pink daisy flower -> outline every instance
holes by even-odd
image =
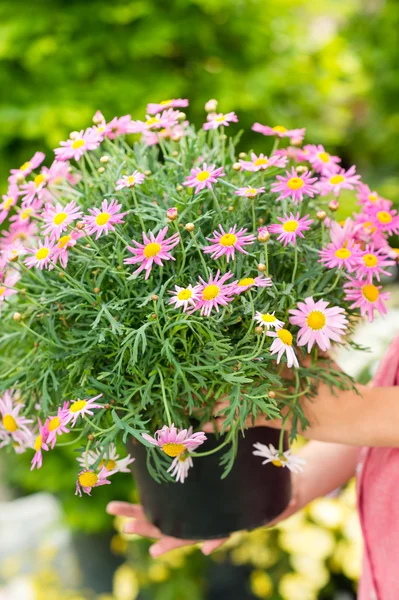
[[[246,197],[250,198],[251,199],[255,198],[256,196],[265,192],[265,188],[263,187],[259,188],[255,188],[250,186],[248,187],[244,187],[240,188],[234,192],[237,196]]]
[[[92,470],[86,469],[82,471],[78,474],[78,478],[76,484],[76,490],[75,495],[79,495],[81,497],[83,492],[90,496],[93,488],[101,486],[107,484],[111,483],[107,478],[115,472],[109,472],[106,468],[102,468],[100,472],[96,473]]]
[[[36,223],[22,222],[23,223],[18,222],[16,223],[12,223],[9,228],[9,231],[2,231],[2,239],[0,239],[0,245],[3,249],[18,242],[22,242],[26,245],[35,241],[38,229]]]
[[[272,287],[272,281],[269,277],[259,276],[254,278],[250,277],[245,277],[231,284],[234,293],[239,294],[244,292],[254,287],[261,288],[268,287]]]
[[[42,450],[48,451],[50,446],[46,443],[48,435],[47,421],[43,426],[40,419],[38,418],[39,431],[34,441],[33,446],[35,453],[31,462],[31,466],[30,470],[32,470],[36,467],[38,469],[42,467]]]
[[[55,243],[47,237],[43,240],[38,240],[38,247],[33,249],[27,249],[27,253],[32,254],[32,256],[23,261],[28,268],[37,267],[43,270],[43,268],[47,268],[52,269],[53,267],[51,261],[54,251]]]
[[[150,103],[147,105],[146,112],[150,115],[154,115],[161,112],[167,108],[183,108],[188,107],[189,103],[188,99],[174,99],[170,100],[166,100],[159,103]]]
[[[81,456],[76,459],[83,469],[86,467],[86,462],[88,467],[92,467],[101,457],[102,459],[99,464],[99,468],[104,468],[113,474],[117,472],[124,473],[130,473],[129,465],[135,460],[129,454],[125,457],[121,459],[120,458],[115,445],[116,444],[110,443],[106,451],[102,447],[96,450],[92,450],[87,453],[85,451]]]
[[[24,205],[16,209],[16,214],[10,217],[10,221],[13,227],[19,224],[29,223],[32,217],[38,217],[38,212],[41,207],[41,202],[37,203],[37,200],[29,206]]]
[[[19,167],[19,169],[12,169],[11,174],[8,180],[12,185],[18,183],[18,179],[23,177],[24,179],[28,175],[34,170],[42,163],[45,158],[45,154],[41,152],[36,152],[32,158]]]
[[[176,481],[177,482],[184,483],[184,482],[188,475],[189,469],[193,467],[193,462],[192,458],[185,452],[174,458],[170,466],[167,470]]]
[[[375,206],[369,213],[370,219],[378,230],[389,236],[399,233],[399,216],[396,210],[389,209],[387,205],[386,210],[381,210],[381,207]],[[392,204],[389,202],[390,206]]]
[[[264,327],[268,330],[273,327],[275,330],[283,328],[285,322],[279,321],[275,315],[275,311],[272,313],[262,313],[257,311],[253,319],[260,325]]]
[[[75,185],[78,181],[76,173],[74,176],[70,171],[70,163],[67,161],[60,161],[54,160],[50,167],[42,167],[41,171],[45,176],[48,182],[48,186],[61,184],[64,180],[68,181],[71,185]]]
[[[286,127],[279,125],[272,127],[266,126],[256,122],[252,127],[252,131],[258,132],[266,136],[276,136],[280,138],[288,137],[296,141],[302,141],[305,135],[306,130],[305,128],[295,129],[287,129]]]
[[[356,166],[352,165],[346,172],[344,168],[340,168],[333,174],[322,177],[318,185],[321,195],[325,195],[331,192],[337,197],[338,197],[342,189],[346,189],[353,190],[358,184],[360,180],[360,175],[356,175]]]
[[[22,243],[18,240],[17,240],[9,245],[5,246],[4,250],[1,250],[0,253],[1,258],[0,263],[4,263],[4,265],[10,262],[14,262],[18,260],[20,256],[27,254],[25,248]]]
[[[74,159],[77,161],[83,156],[86,151],[95,149],[99,146],[100,142],[97,131],[92,127],[85,130],[82,130],[73,137],[73,139],[69,139],[66,141],[60,141],[60,148],[56,148],[54,152],[57,160],[60,161]]]
[[[85,216],[83,220],[85,224],[85,231],[90,235],[96,233],[96,240],[103,234],[108,235],[109,231],[115,231],[114,225],[124,223],[123,218],[127,213],[121,213],[122,204],[119,204],[114,198],[110,202],[106,199],[104,199],[101,206],[101,209],[98,208],[88,209],[91,214]]]
[[[102,393],[95,397],[88,400],[86,399],[79,399],[69,404],[69,402],[65,403],[62,410],[62,414],[63,424],[65,425],[71,422],[71,427],[74,427],[79,417],[85,417],[86,415],[93,416],[93,409],[100,409],[104,406],[95,402],[102,397]]]
[[[357,188],[358,192],[356,196],[359,200],[359,204],[369,207],[382,200],[384,200],[376,191],[372,191],[369,186],[363,183],[359,183]]]
[[[337,244],[341,246],[345,246],[348,241],[353,240],[355,233],[355,223],[351,218],[347,218],[342,225],[336,221],[330,220],[329,224],[330,230],[330,238],[332,243]]]
[[[83,213],[76,205],[75,201],[73,200],[65,206],[57,202],[55,206],[51,204],[46,204],[45,209],[42,214],[43,224],[43,234],[48,235],[49,233],[51,239],[57,239],[61,236],[62,232],[66,231],[70,224],[81,217]]]
[[[226,281],[234,275],[230,272],[229,272],[220,277],[220,271],[218,270],[215,277],[211,274],[207,283],[200,276],[200,299],[195,308],[195,310],[200,310],[200,314],[203,316],[210,316],[212,309],[215,309],[219,312],[219,306],[225,306],[234,299],[234,292],[230,283],[226,285]]]
[[[132,121],[130,114],[119,117],[114,117],[108,124],[102,123],[98,124],[99,130],[100,135],[103,129],[103,136],[108,138],[112,140],[122,135],[129,133]]]
[[[185,288],[175,285],[175,290],[168,292],[174,296],[170,299],[169,304],[173,304],[175,308],[181,308],[182,306],[184,313],[190,306],[195,307],[200,299],[200,285],[193,286],[190,284]]]
[[[65,402],[62,408],[60,406],[58,409],[57,415],[50,417],[46,420],[46,424],[48,432],[48,436],[46,442],[50,445],[51,443],[51,448],[54,449],[57,439],[57,435],[62,435],[62,433],[69,433],[70,431],[66,426],[67,421],[68,417],[68,402]]]
[[[299,347],[307,344],[307,349],[309,353],[315,343],[324,351],[328,350],[331,345],[330,339],[337,342],[342,342],[342,337],[347,327],[347,320],[344,314],[344,309],[340,307],[333,307],[327,308],[329,303],[323,300],[316,301],[311,297],[307,297],[304,302],[297,303],[298,309],[292,309],[288,312],[293,315],[289,320],[291,324],[296,325],[300,327],[297,338]]]
[[[6,194],[2,196],[2,202],[0,202],[0,224],[4,222],[4,221],[8,216],[9,212],[13,206],[17,203],[20,192],[18,186],[11,184]]]
[[[168,230],[168,226],[163,227],[156,236],[151,232],[147,235],[142,231],[143,245],[136,241],[132,240],[136,247],[127,246],[127,249],[135,256],[123,260],[125,264],[136,264],[141,263],[138,269],[132,275],[138,275],[142,270],[146,270],[145,279],[148,279],[154,263],[159,266],[163,266],[162,260],[175,260],[170,252],[179,242],[180,237],[178,233],[174,234],[169,238],[165,239]]]
[[[230,112],[226,114],[221,113],[215,114],[217,113],[212,113],[207,115],[207,122],[202,125],[204,130],[216,129],[220,126],[228,126],[232,122],[238,122],[238,117],[234,112]]]
[[[176,457],[187,451],[195,451],[207,438],[204,432],[199,432],[193,433],[192,426],[188,429],[178,430],[173,423],[170,427],[164,425],[161,430],[156,431],[153,437],[145,433],[141,436],[149,443],[162,449],[164,453],[171,457]]]
[[[360,308],[361,315],[362,317],[367,316],[371,323],[374,319],[374,311],[378,311],[381,315],[385,315],[388,311],[384,303],[389,300],[390,294],[387,292],[381,292],[382,286],[376,286],[370,283],[363,281],[359,281],[350,277],[350,281],[344,285],[345,294],[345,301],[349,302],[354,301],[349,308]]]
[[[299,175],[293,167],[290,172],[286,170],[286,176],[277,175],[278,182],[275,182],[271,187],[271,192],[280,193],[277,199],[277,201],[290,197],[295,204],[302,202],[304,196],[313,197],[317,191],[316,186],[314,184],[317,180],[317,178],[312,178],[309,171]]]
[[[303,231],[309,230],[313,220],[308,218],[309,214],[300,219],[300,214],[298,211],[295,216],[291,212],[289,216],[286,214],[282,217],[276,217],[282,223],[268,225],[268,231],[271,233],[279,233],[278,241],[283,242],[286,247],[289,243],[295,245],[296,243],[297,236],[304,238]]]
[[[318,262],[322,263],[327,267],[331,269],[336,268],[340,269],[344,268],[349,272],[356,270],[361,253],[360,246],[351,240],[343,244],[339,243],[331,243],[325,248],[319,251],[320,258]]]
[[[286,356],[287,364],[288,368],[294,367],[299,368],[299,364],[293,347],[293,337],[290,331],[284,328],[280,328],[275,331],[267,331],[267,335],[271,337],[275,338],[270,348],[270,354],[277,354],[277,364],[279,364],[281,359],[284,353]]]
[[[253,243],[256,239],[253,234],[246,234],[247,230],[245,227],[237,231],[237,224],[230,228],[228,232],[225,232],[221,224],[219,225],[220,233],[216,230],[212,233],[214,237],[207,237],[206,239],[211,242],[211,245],[204,247],[202,251],[206,254],[211,254],[211,257],[216,260],[225,254],[228,263],[232,259],[234,260],[236,250],[244,254],[249,254],[244,249],[244,247]]]
[[[366,280],[368,284],[372,282],[374,275],[379,282],[380,280],[380,275],[383,274],[387,276],[393,275],[382,267],[387,267],[395,265],[395,261],[388,259],[387,253],[383,248],[375,249],[373,245],[367,245],[364,251],[362,251],[358,259],[358,263],[355,269],[357,277],[362,280]]]
[[[23,438],[27,436],[29,439],[31,436],[31,432],[27,425],[32,423],[33,421],[24,417],[19,414],[24,407],[24,404],[14,401],[11,390],[6,390],[0,400],[0,429],[4,434],[18,442]]]
[[[2,304],[6,298],[11,296],[17,293],[17,291],[14,287],[21,277],[19,272],[15,270],[12,270],[7,273],[0,272],[0,311],[1,313]]]
[[[65,269],[68,262],[69,254],[68,249],[75,246],[79,238],[83,236],[83,232],[72,231],[71,233],[60,237],[57,242],[52,256],[52,260],[56,265],[59,260],[61,267]]]
[[[337,164],[341,162],[341,158],[337,156],[333,156],[328,153],[321,144],[317,145],[305,145],[303,151],[306,152],[306,159],[312,166],[315,172],[325,175],[331,175],[337,172],[340,168]]]
[[[46,177],[43,173],[39,173],[41,174],[36,175],[33,180],[25,184],[20,187],[21,192],[21,196],[25,206],[30,205],[36,198],[43,201],[47,197],[49,197],[49,194],[45,188],[48,182]]]
[[[178,118],[181,112],[173,110],[173,108],[163,111],[160,115],[159,113],[153,116],[146,115],[146,121],[136,120],[138,121],[132,121],[129,128],[129,133],[143,133],[156,130],[163,129],[168,129],[173,127],[178,124]]]
[[[251,161],[239,160],[241,166],[245,171],[255,172],[266,169],[273,166],[275,167],[284,168],[288,162],[288,158],[285,156],[280,156],[276,154],[269,158],[262,153],[260,153],[258,157],[255,153],[251,152]]]
[[[216,183],[219,177],[225,176],[225,173],[223,171],[223,167],[215,168],[214,164],[209,166],[204,162],[202,168],[196,167],[191,170],[191,175],[187,177],[183,184],[183,185],[191,188],[195,187],[195,193],[199,192],[206,187],[211,190],[212,184]]]
[[[137,185],[141,185],[145,179],[145,175],[137,170],[135,170],[132,174],[128,176],[124,176],[117,180],[115,190],[118,191],[124,188],[131,188]]]

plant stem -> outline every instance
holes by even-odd
[[[221,220],[223,220],[223,216],[220,205],[213,189],[212,187],[210,190],[214,200],[215,206]]]
[[[203,452],[197,453],[190,453],[190,456],[197,457],[203,457],[208,456],[214,454],[220,450],[228,444],[235,433],[238,423],[238,421],[236,421],[233,427],[227,436],[224,442],[215,448],[211,450]]]
[[[208,276],[208,269],[203,255],[197,241],[195,233],[191,231],[190,234],[196,247],[200,257],[205,272],[205,276]]]
[[[160,379],[162,393],[162,397],[164,405],[168,423],[169,427],[173,426],[172,425],[172,422],[168,404],[167,402],[165,389],[163,376],[161,371],[159,367],[157,365],[157,369]]]
[[[298,249],[297,244],[295,244],[295,248],[294,263],[294,267],[292,275],[292,281],[291,279],[292,285],[295,281],[295,280],[298,264]]]
[[[256,230],[256,222],[255,205],[255,200],[253,199],[251,199],[252,218],[253,231],[255,232]]]
[[[265,258],[265,262],[266,268],[265,275],[267,276],[269,273],[269,268],[268,251],[268,245],[266,241],[264,244]]]
[[[140,222],[143,232],[145,232],[145,226],[142,218],[140,212],[140,210],[136,194],[136,193],[133,187],[132,190],[133,199],[134,203],[138,218]]]

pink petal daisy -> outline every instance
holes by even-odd
[[[298,174],[293,167],[290,172],[286,170],[286,176],[277,175],[278,182],[272,184],[271,189],[272,192],[280,193],[277,201],[290,197],[295,204],[302,202],[304,196],[313,197],[317,191],[316,186],[314,184],[317,180],[317,178],[312,178],[309,171],[302,174]]]
[[[162,260],[176,260],[170,253],[171,249],[175,247],[179,242],[180,237],[178,233],[174,234],[169,238],[165,239],[168,230],[168,226],[163,227],[155,237],[151,231],[148,236],[143,231],[142,235],[144,244],[141,244],[133,239],[132,242],[137,247],[127,246],[127,249],[135,256],[123,260],[125,264],[136,264],[141,263],[138,269],[132,275],[137,275],[144,270],[146,271],[145,279],[148,279],[154,263],[159,266],[163,266]]]
[[[43,268],[47,268],[51,270],[53,267],[51,260],[53,256],[55,246],[54,242],[47,237],[43,240],[38,240],[38,247],[33,249],[27,249],[27,253],[32,254],[32,256],[23,261],[28,268],[37,267],[43,270]]]
[[[280,138],[288,137],[297,141],[302,141],[305,135],[306,130],[305,128],[295,129],[287,129],[286,127],[279,125],[272,127],[266,126],[256,122],[252,127],[252,131],[258,132],[266,136],[276,136]]]
[[[114,117],[110,122],[106,124],[103,122],[99,123],[98,126],[100,130],[99,133],[103,132],[103,136],[108,138],[112,140],[122,135],[129,133],[132,121],[130,114],[119,117]]]
[[[354,239],[355,235],[355,223],[351,218],[347,218],[342,225],[336,221],[332,220],[329,224],[330,230],[330,238],[332,243],[337,244],[341,246],[345,246],[348,242]]]
[[[178,430],[173,423],[170,428],[165,425],[159,430],[155,432],[154,437],[144,433],[142,436],[147,442],[162,449],[163,452],[169,456],[176,457],[187,451],[195,451],[207,438],[204,432],[199,432],[193,433],[192,426],[188,429]]]
[[[8,180],[11,184],[18,183],[19,178],[24,178],[28,175],[34,170],[42,163],[45,158],[45,154],[41,152],[36,152],[32,158],[19,167],[19,169],[12,169],[11,174]]]
[[[231,284],[224,283],[234,275],[230,272],[229,272],[220,277],[220,271],[218,270],[215,277],[211,274],[207,283],[200,276],[200,299],[195,308],[195,310],[200,310],[200,315],[210,316],[212,309],[215,309],[219,312],[219,306],[225,306],[234,300],[234,292]]]
[[[195,187],[195,193],[199,192],[206,187],[211,190],[212,184],[217,182],[218,178],[225,176],[223,169],[223,167],[215,168],[214,164],[209,166],[204,162],[202,168],[197,167],[191,170],[191,175],[187,177],[183,184],[183,185],[191,188]]]
[[[207,115],[207,122],[202,125],[204,130],[216,129],[220,126],[228,126],[232,122],[238,122],[238,117],[234,112],[230,112],[226,114],[221,113],[215,114],[217,113],[212,113]]]
[[[272,281],[269,277],[259,276],[254,278],[250,277],[245,277],[231,284],[233,292],[237,294],[242,293],[254,287],[260,288],[269,287],[273,286]]]
[[[6,298],[11,296],[17,293],[17,291],[14,287],[19,280],[21,276],[19,272],[13,269],[7,273],[0,272],[0,313],[2,305]]]
[[[31,470],[42,467],[42,450],[48,451],[50,446],[46,443],[48,435],[47,421],[43,426],[39,418],[38,420],[39,430],[37,436],[34,441],[33,446],[35,453],[31,463]]]
[[[344,285],[345,294],[345,301],[349,302],[354,301],[349,308],[360,308],[360,312],[363,317],[367,315],[369,321],[372,322],[374,319],[374,310],[378,311],[381,315],[385,315],[388,311],[384,303],[389,300],[390,294],[387,292],[381,292],[382,286],[378,286],[351,278],[350,281]]]
[[[26,245],[32,243],[36,241],[36,234],[38,230],[36,223],[23,222],[19,223],[12,223],[9,228],[9,231],[2,231],[2,239],[0,239],[0,246],[4,248],[18,242],[22,242]]]
[[[146,112],[150,115],[154,115],[161,112],[167,108],[183,108],[188,107],[189,103],[188,99],[174,99],[170,100],[166,100],[159,103],[150,103],[147,105]]]
[[[277,354],[277,364],[279,364],[281,359],[284,353],[286,356],[287,364],[288,368],[294,367],[299,368],[299,364],[293,347],[293,337],[290,331],[284,328],[280,328],[275,331],[268,331],[267,334],[269,336],[275,338],[270,348],[270,354]]]
[[[384,200],[376,191],[372,191],[369,186],[363,183],[359,183],[357,188],[358,192],[356,196],[359,200],[359,204],[364,206],[369,207],[382,200]]]
[[[39,215],[38,213],[42,205],[40,201],[38,204],[37,200],[29,206],[24,205],[16,209],[16,214],[10,217],[10,222],[15,226],[19,224],[29,223],[33,217],[38,217]]]
[[[0,257],[1,255],[0,263],[4,262],[4,265],[10,262],[15,262],[22,256],[26,254],[26,250],[22,243],[17,239],[15,242],[8,245],[3,248],[5,249],[0,251]]]
[[[137,185],[141,185],[145,179],[145,175],[137,170],[135,170],[132,174],[128,176],[124,176],[117,180],[115,190],[118,191],[124,188],[131,188]]]
[[[108,471],[103,467],[100,472],[96,473],[92,470],[86,469],[82,471],[78,474],[78,478],[76,484],[76,490],[75,495],[79,495],[81,497],[83,492],[90,496],[93,488],[101,486],[107,484],[111,483],[107,478],[114,473]]]
[[[379,282],[380,280],[380,275],[383,274],[387,276],[393,275],[382,267],[387,267],[395,265],[395,261],[388,258],[386,250],[382,248],[376,250],[373,245],[368,244],[358,259],[358,263],[355,269],[356,275],[359,279],[368,281],[366,283],[372,283],[374,275]]]
[[[292,309],[288,312],[293,315],[289,320],[291,324],[296,325],[300,327],[297,338],[299,347],[307,344],[307,349],[309,353],[315,343],[324,351],[328,350],[331,345],[330,339],[337,342],[342,342],[342,337],[347,327],[347,320],[344,314],[344,309],[340,307],[333,307],[327,308],[329,303],[323,300],[316,301],[311,297],[307,297],[304,302],[297,303],[298,309]]]
[[[305,145],[303,150],[307,160],[312,166],[315,172],[325,175],[332,175],[339,171],[340,167],[337,164],[341,162],[341,158],[337,156],[333,156],[328,153],[321,144],[317,145],[310,145]]]
[[[8,216],[9,212],[12,208],[17,203],[19,195],[20,195],[20,191],[17,185],[10,185],[6,194],[2,196],[2,202],[0,202],[0,224],[4,222],[4,221]]]
[[[150,131],[162,129],[166,129],[171,128],[178,125],[178,119],[181,113],[172,109],[174,108],[171,108],[163,111],[160,115],[159,113],[153,116],[146,115],[146,121],[136,120],[138,121],[132,121],[129,128],[129,133],[144,133]]]
[[[200,285],[193,286],[190,284],[185,288],[175,285],[175,290],[168,292],[174,296],[170,299],[169,304],[175,305],[175,308],[179,308],[183,307],[184,313],[190,306],[195,307],[197,303],[200,299]]]
[[[54,160],[50,167],[42,167],[41,171],[45,176],[48,182],[48,186],[61,184],[64,180],[68,181],[71,185],[75,185],[77,182],[77,176],[71,173],[70,164],[68,161],[60,161]]]
[[[239,162],[243,170],[255,172],[269,168],[273,166],[276,167],[284,168],[288,162],[288,158],[285,156],[280,156],[275,154],[269,158],[262,153],[260,153],[258,157],[255,153],[251,152],[251,161],[239,160]]]
[[[78,239],[84,235],[83,232],[72,231],[71,233],[60,237],[57,242],[53,252],[52,260],[56,265],[59,260],[61,267],[65,269],[68,262],[69,254],[68,249],[75,246]]]
[[[74,159],[77,161],[83,156],[86,151],[95,149],[99,146],[100,142],[97,131],[92,127],[85,130],[82,130],[73,137],[73,139],[69,139],[66,141],[60,141],[60,148],[56,148],[54,152],[57,160],[60,161]]]
[[[63,406],[58,408],[57,415],[48,418],[45,424],[48,431],[48,435],[46,441],[50,446],[51,443],[51,448],[54,449],[56,443],[57,435],[62,435],[62,433],[68,433],[71,431],[65,426],[68,421],[68,402],[65,402]]]
[[[284,322],[278,320],[275,315],[275,311],[272,313],[262,313],[257,311],[253,319],[260,325],[264,327],[268,330],[273,327],[275,330],[280,329],[284,326]]]
[[[265,192],[265,188],[263,187],[259,188],[255,188],[250,186],[248,187],[244,187],[240,188],[234,192],[237,196],[246,197],[250,198],[251,199],[255,198],[256,196]]]
[[[66,231],[70,224],[81,217],[83,213],[76,205],[75,201],[73,200],[64,206],[58,202],[57,202],[55,206],[51,204],[46,204],[45,209],[42,214],[43,224],[43,234],[46,235],[50,234],[50,238],[54,240],[58,239],[64,231]]]
[[[99,464],[99,468],[104,468],[113,474],[117,472],[124,473],[130,473],[129,465],[135,460],[129,454],[121,460],[117,452],[115,444],[110,443],[106,451],[102,448],[83,453],[77,460],[83,470],[86,466],[91,467],[102,457],[102,459]]]
[[[368,213],[370,219],[379,232],[380,231],[386,235],[390,236],[399,233],[399,216],[396,210],[389,209],[387,205],[382,211],[380,206],[374,206]],[[390,201],[388,205],[391,205]]]
[[[342,189],[347,189],[352,190],[359,184],[360,176],[355,174],[356,170],[356,166],[352,165],[346,172],[344,168],[339,168],[336,173],[322,177],[318,185],[321,195],[325,195],[331,192],[337,197],[338,197]]]
[[[24,408],[24,404],[14,401],[11,390],[6,390],[0,400],[0,431],[13,438],[18,442],[21,438],[21,436],[31,436],[31,432],[27,425],[32,423],[33,421],[24,417],[24,416],[19,415],[20,411]]]
[[[220,234],[216,229],[213,233],[213,237],[207,237],[206,239],[211,242],[211,245],[204,247],[202,251],[206,254],[211,254],[211,257],[216,260],[225,254],[228,263],[232,259],[234,260],[236,250],[241,253],[248,254],[244,249],[244,247],[253,243],[256,239],[253,234],[246,234],[247,230],[245,227],[237,231],[237,224],[230,228],[228,232],[224,231],[223,227],[219,224]]]
[[[49,193],[43,191],[48,182],[45,174],[41,173],[36,175],[33,180],[25,184],[20,186],[22,200],[23,200],[25,205],[29,205],[37,198],[42,201]]]
[[[92,409],[99,409],[103,408],[103,405],[96,403],[96,400],[102,397],[102,393],[95,397],[88,400],[86,399],[79,399],[69,404],[70,402],[64,403],[63,412],[62,416],[64,425],[65,425],[71,422],[71,427],[74,427],[79,417],[84,417],[87,415],[91,416],[94,414]]]
[[[339,243],[331,243],[325,248],[319,251],[320,258],[318,262],[322,263],[327,267],[331,269],[336,268],[340,269],[344,268],[349,272],[356,270],[361,253],[360,246],[353,241],[349,241],[342,245]]]
[[[304,238],[303,231],[309,230],[313,220],[308,218],[309,214],[302,218],[300,218],[300,214],[298,211],[295,216],[291,212],[289,216],[286,214],[282,217],[276,217],[282,224],[274,224],[268,225],[268,231],[271,233],[279,233],[278,241],[283,242],[286,247],[289,243],[295,245],[296,243],[297,236]]]
[[[86,233],[90,235],[96,233],[96,240],[103,234],[108,235],[109,231],[115,231],[114,225],[124,223],[123,218],[127,213],[121,213],[122,204],[119,204],[114,198],[110,201],[104,199],[101,206],[101,209],[98,208],[88,209],[91,214],[84,217],[85,229]]]

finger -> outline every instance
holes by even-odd
[[[191,540],[184,540],[166,536],[162,536],[161,539],[150,547],[149,551],[152,557],[155,558],[172,550],[186,546],[195,544],[198,542]]]
[[[129,534],[135,534],[151,538],[160,538],[162,535],[159,529],[154,525],[150,523],[146,520],[138,520],[133,520],[125,524],[123,528],[123,532]]]
[[[221,431],[224,420],[225,419],[219,418],[215,418],[210,422],[206,423],[202,426],[202,430],[209,433],[214,433],[220,431]]]
[[[204,555],[209,555],[214,551],[221,546],[226,542],[228,538],[222,538],[224,539],[211,540],[207,541],[202,544],[201,550]]]
[[[113,501],[107,504],[106,510],[109,514],[117,516],[122,516],[132,518],[145,518],[144,515],[143,509],[141,505],[128,503],[126,502]]]

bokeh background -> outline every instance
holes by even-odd
[[[71,132],[88,126],[95,111],[101,108],[107,119],[130,112],[133,118],[142,118],[146,102],[178,97],[190,98],[189,119],[200,125],[204,120],[203,105],[210,98],[218,98],[221,111],[237,111],[241,126],[249,130],[253,122],[308,128],[307,142],[323,144],[342,157],[346,166],[355,163],[370,187],[386,197],[399,202],[399,153],[397,149],[399,130],[399,3],[395,0],[136,0],[34,0],[1,0],[0,11],[0,191],[6,190],[8,170],[23,163],[37,150],[49,151]],[[154,562],[147,555],[148,541],[122,537],[103,509],[108,498],[136,499],[130,477],[121,475],[110,488],[99,488],[92,498],[75,498],[71,484],[75,477],[73,451],[63,448],[49,456],[39,476],[29,474],[29,458],[4,456],[0,460],[0,600],[112,600],[247,600],[266,597],[275,600],[353,600],[360,570],[361,536],[356,514],[354,484],[330,498],[322,499],[276,530],[237,535],[226,550],[206,559],[195,548],[176,552]],[[398,309],[392,309],[392,322],[359,332],[362,342],[373,340],[374,356],[344,356],[344,363],[366,382],[399,322]],[[242,149],[265,150],[263,137],[248,131],[241,140]]]

